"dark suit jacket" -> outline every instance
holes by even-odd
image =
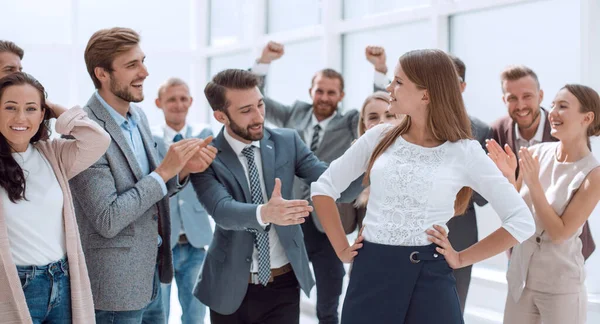
[[[237,156],[225,138],[222,130],[212,143],[218,150],[217,157],[205,172],[191,175],[191,181],[200,201],[216,223],[213,239],[209,247],[194,293],[197,298],[211,309],[221,314],[232,314],[240,307],[247,290],[253,250],[253,235],[246,230],[250,228],[264,232],[257,219],[256,214],[257,205],[251,203],[251,193],[244,170]],[[267,129],[260,143],[264,184],[269,200],[274,187],[275,178],[280,178],[282,185],[281,191],[283,199],[293,199],[293,184],[296,176],[309,182],[315,182],[328,166],[319,160],[301,140],[296,131],[285,129]],[[270,230],[275,230],[288,258],[302,290],[308,295],[314,283],[308,263],[308,258],[304,243],[302,231],[300,225],[284,226],[273,225]],[[341,200],[352,201],[361,190],[360,179],[342,194]]]
[[[499,119],[492,124],[493,137],[503,148],[505,144],[508,144],[515,153],[517,150],[516,143],[515,124],[509,115]],[[596,246],[591,233],[588,222],[586,221],[583,227],[582,234],[579,236],[582,241],[582,252],[585,259],[587,260],[594,251]],[[557,141],[557,139],[551,136],[551,128],[549,119],[545,118],[544,125],[543,142]],[[543,108],[545,113],[548,117],[548,112]],[[517,167],[516,173],[518,176],[518,165]]]

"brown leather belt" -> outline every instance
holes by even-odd
[[[188,244],[189,242],[186,235],[185,234],[181,234],[179,237],[178,242],[176,243],[181,244]]]
[[[269,283],[273,282],[275,277],[291,272],[293,270],[291,264],[289,263],[279,268],[277,268],[271,269],[271,276],[269,280]],[[250,273],[249,279],[249,283],[252,284],[260,284],[258,280],[258,273]]]

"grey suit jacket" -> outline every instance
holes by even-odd
[[[135,157],[120,128],[109,113],[93,94],[84,108],[89,118],[95,121],[110,134],[112,141],[106,153],[93,165],[70,181],[70,185],[92,289],[95,308],[99,310],[120,311],[139,310],[148,305],[152,297],[154,275],[158,265],[161,282],[170,283],[173,276],[172,257],[170,243],[169,199],[163,195],[160,184],[151,176],[143,174]],[[151,170],[155,169],[158,163],[156,148],[145,115],[141,109],[131,105],[142,118],[138,126],[147,154]],[[166,183],[170,193],[175,193],[179,188],[175,178]],[[157,246],[159,232],[163,241],[161,247]]]
[[[260,231],[264,231],[257,221],[256,212],[257,205],[251,203],[251,194],[246,176],[238,158],[224,137],[222,129],[219,135],[214,139],[213,144],[218,150],[217,158],[205,172],[191,175],[191,181],[200,201],[216,222],[215,232],[197,283],[194,294],[201,302],[220,314],[232,314],[239,308],[246,293],[252,259],[253,245],[253,235],[245,229],[252,228]],[[319,161],[316,157],[300,139],[295,131],[284,129],[266,129],[264,138],[260,142],[260,148],[265,188],[269,199],[277,177],[283,182],[281,192],[284,199],[293,199],[292,184],[296,176],[309,182],[314,182],[328,168],[324,162]],[[302,290],[308,295],[314,284],[314,280],[310,271],[302,231],[299,225],[285,226],[272,225],[271,229],[276,231]],[[353,200],[363,188],[355,183],[342,194],[342,200],[349,201]]]
[[[327,127],[323,132],[323,138],[318,148],[314,153],[320,160],[329,164],[333,161],[342,156],[356,138],[358,138],[358,125],[360,114],[357,110],[351,110],[344,114],[338,110],[337,114],[332,118]],[[304,138],[304,131],[310,127],[311,120],[313,113],[313,106],[305,102],[297,101],[291,106],[284,105],[267,97],[264,98],[266,113],[266,119],[273,124],[279,127],[295,129],[306,144],[312,140]],[[310,200],[310,185],[302,181],[296,181],[294,185],[294,197],[304,199]],[[324,231],[315,212],[313,212],[313,220],[317,228],[322,232]],[[342,214],[340,215],[343,219],[346,215]],[[347,215],[353,217],[355,215]]]
[[[190,244],[196,248],[202,248],[210,243],[212,236],[212,231],[207,212],[198,200],[195,192],[192,186],[188,185],[179,192],[170,198],[171,236],[171,248],[175,247],[178,241],[182,224],[185,233]],[[164,158],[168,149],[164,140],[164,132],[159,135],[155,133],[154,138],[158,146],[158,155],[160,162]],[[210,128],[203,129],[200,133],[195,134],[191,126],[189,126],[184,138],[198,137],[203,139],[214,134]]]

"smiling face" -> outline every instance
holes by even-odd
[[[0,98],[0,132],[5,138],[11,147],[13,152],[25,152],[31,140],[37,133],[44,118],[44,110],[41,106],[41,98],[39,90],[28,84],[7,87]]]
[[[364,107],[364,114],[363,121],[365,129],[367,130],[379,124],[388,123],[393,123],[397,121],[397,116],[388,110],[389,103],[385,101],[378,99],[373,99]]]
[[[144,80],[149,74],[147,69],[144,63],[145,59],[145,55],[138,44],[136,46],[125,52],[115,57],[112,63],[112,71],[107,71],[98,67],[97,76],[102,84],[102,88],[107,87],[112,95],[127,103],[132,102],[140,102],[144,100],[143,86]]]
[[[393,114],[403,114],[411,116],[420,114],[424,114],[428,102],[423,99],[426,93],[426,89],[421,89],[409,79],[402,69],[399,62],[394,69],[394,78],[386,89],[390,94],[391,99],[388,111]]]
[[[536,125],[540,115],[540,105],[543,99],[543,91],[539,87],[533,76],[526,76],[515,80],[504,80],[502,86],[504,90],[503,100],[508,110],[510,116],[520,129],[525,130],[530,128]]]
[[[257,86],[249,89],[227,89],[225,94],[226,99],[229,104],[224,111],[215,111],[214,115],[217,120],[225,125],[230,135],[244,143],[250,143],[254,141],[258,141],[262,139],[264,135],[264,121],[265,111],[263,97]]]
[[[567,141],[580,137],[582,138],[587,137],[587,130],[594,119],[594,112],[582,112],[581,105],[577,98],[565,88],[562,88],[557,94],[552,103],[552,108],[549,113],[548,118],[551,125],[551,134],[560,140]]]

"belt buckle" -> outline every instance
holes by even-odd
[[[410,261],[415,264],[419,263],[421,260],[414,258],[420,253],[417,251],[413,251],[409,256]]]

